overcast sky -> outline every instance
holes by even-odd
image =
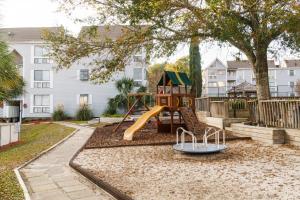
[[[1,21],[0,23],[2,27],[44,27],[64,25],[69,29],[76,32],[80,29],[80,24],[74,24],[72,20],[67,18],[64,13],[60,13],[56,11],[58,5],[50,0],[0,0],[1,7],[0,9],[1,17]],[[238,52],[232,48],[221,48],[216,45],[206,44],[201,46],[201,51],[202,63],[204,67],[205,67],[216,58],[218,58],[225,63],[228,60],[234,59],[233,54]],[[169,61],[173,61],[182,56],[188,55],[188,46],[183,46],[178,48],[178,50],[175,55],[168,59]],[[165,57],[164,59],[160,59],[160,61],[166,61]]]

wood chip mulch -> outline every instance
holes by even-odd
[[[123,135],[126,129],[131,126],[134,122],[124,122],[119,128],[116,132],[113,131],[118,124],[107,125],[107,126],[97,128],[93,134],[87,142],[85,146],[86,149],[95,148],[119,147],[124,146],[128,146],[151,145],[157,145],[176,144],[176,134],[166,133],[157,133],[157,126],[155,121],[150,121],[152,122],[147,123],[143,128],[134,135],[133,141],[129,141],[123,140]],[[226,132],[226,140],[240,139],[238,137],[234,136],[228,132]],[[204,134],[204,129],[209,126],[205,125],[207,124],[200,123]],[[201,141],[202,139],[202,135],[200,135],[196,138]],[[191,141],[191,137],[186,137],[186,141]]]

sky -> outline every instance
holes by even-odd
[[[41,27],[58,26],[62,25],[67,27],[70,30],[74,32],[79,32],[81,25],[79,24],[75,24],[72,19],[68,18],[65,14],[57,11],[58,7],[57,3],[52,0],[0,0],[0,14],[1,12],[0,25],[3,27]],[[238,52],[235,48],[227,47],[220,48],[218,45],[209,43],[210,44],[205,43],[200,46],[201,51],[202,63],[204,68],[210,64],[214,59],[219,58],[224,64],[228,60],[235,60],[234,54]],[[188,55],[188,48],[185,44],[185,46],[180,46],[174,55],[169,58],[164,58],[152,60],[152,62],[162,62],[166,61],[173,62],[179,58]]]

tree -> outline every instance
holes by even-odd
[[[148,72],[148,77],[147,75],[148,82],[148,86],[149,92],[154,93],[156,93],[156,88],[157,84],[161,77],[164,71],[164,70],[173,71],[184,72],[188,74],[189,74],[190,69],[189,68],[189,56],[185,56],[180,58],[173,63],[166,63],[168,62],[162,63],[157,63],[150,66],[149,65]]]
[[[189,68],[190,70],[190,78],[192,82],[192,84],[191,93],[195,95],[197,97],[201,97],[202,91],[202,76],[201,63],[201,59],[199,50],[199,46],[200,42],[198,37],[194,38],[193,38],[190,44],[189,54],[190,56]]]
[[[60,66],[68,67],[71,63],[80,59],[85,56],[102,54],[104,52],[111,54],[114,59],[100,60],[94,60],[90,64],[98,64],[98,68],[94,72],[94,78],[99,82],[107,80],[113,72],[123,69],[131,54],[145,46],[148,52],[154,52],[152,56],[170,55],[175,51],[178,44],[191,42],[191,38],[211,39],[231,44],[243,52],[248,58],[252,65],[256,78],[257,95],[259,100],[270,99],[268,76],[267,54],[271,43],[280,42],[280,47],[285,46],[299,51],[300,37],[300,8],[298,0],[241,0],[237,1],[229,0],[151,0],[144,1],[140,0],[72,0],[67,1],[61,0],[62,9],[71,14],[79,5],[83,5],[95,11],[98,15],[89,17],[89,21],[99,24],[129,24],[121,37],[115,40],[106,38],[105,42],[99,41],[99,36],[93,27],[86,31],[77,38],[70,36],[64,29],[57,34],[47,34],[47,38],[51,43]]]
[[[134,91],[135,87],[139,87],[138,90],[142,90],[144,89],[143,86],[141,86],[135,83],[133,79],[127,78],[126,77],[116,81],[115,86],[119,94],[117,94],[114,98],[110,98],[108,102],[108,106],[104,113],[110,115],[117,114],[118,109],[124,111],[127,109],[128,101],[128,94]]]
[[[22,94],[24,85],[25,85],[23,80],[19,73],[18,69],[13,60],[14,59],[13,57],[8,51],[7,45],[4,42],[0,41],[0,101],[6,100],[10,100],[15,97],[16,97],[21,94]]]

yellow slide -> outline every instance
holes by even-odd
[[[134,133],[141,129],[147,122],[150,118],[155,116],[163,110],[164,106],[154,106],[153,108],[145,113],[130,127],[124,132],[124,140],[132,140]]]

